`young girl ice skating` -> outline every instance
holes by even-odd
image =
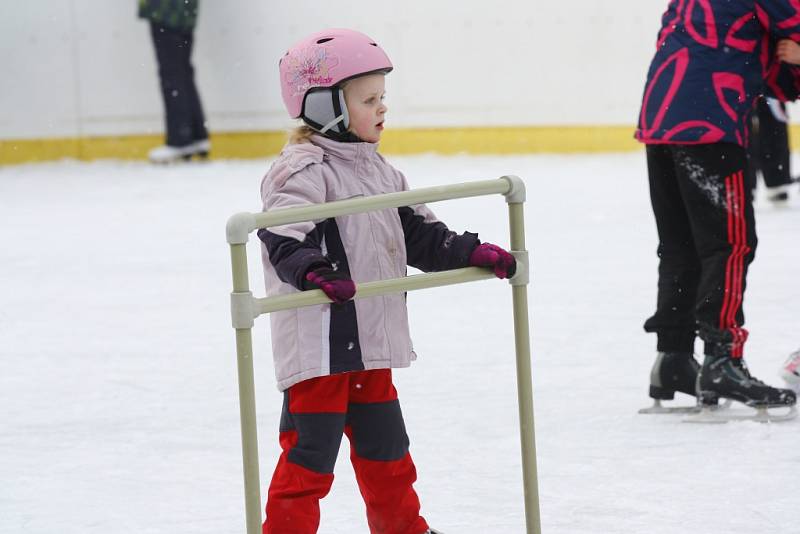
[[[352,300],[358,283],[405,276],[407,264],[428,272],[472,266],[491,267],[499,278],[513,276],[516,266],[513,256],[497,246],[480,242],[476,234],[451,232],[425,205],[416,205],[259,230],[268,296],[275,296],[320,287],[333,303],[271,314],[272,341],[278,387],[285,393],[280,428],[281,454],[268,491],[264,534],[316,532],[320,521],[319,502],[329,491],[342,434],[351,441],[351,460],[366,508],[369,527],[373,534],[413,534],[434,533],[420,514],[420,501],[412,486],[417,477],[390,368],[407,367],[415,357],[409,334],[405,296],[400,294]],[[384,103],[384,75],[393,69],[389,58],[375,41],[353,30],[329,29],[310,36],[289,49],[279,62],[282,95],[290,116],[303,120],[261,183],[264,211],[408,190],[406,179],[377,152],[387,109]]]

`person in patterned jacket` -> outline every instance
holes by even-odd
[[[765,84],[774,92],[785,94],[785,87],[777,82],[781,67],[775,53],[775,41],[800,36],[800,3],[795,0],[672,0],[664,13],[646,83],[635,137],[646,146],[651,201],[658,232],[659,277],[656,311],[644,324],[645,331],[657,334],[657,358],[651,373],[650,396],[657,400],[674,398],[675,391],[697,396],[699,404],[715,405],[720,397],[733,399],[754,407],[793,406],[797,399],[792,391],[770,387],[751,376],[743,360],[743,349],[747,336],[742,305],[748,266],[753,260],[757,243],[751,189],[746,185],[749,112]],[[703,341],[705,358],[701,367],[693,356],[696,335]]]

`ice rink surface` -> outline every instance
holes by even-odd
[[[230,269],[224,223],[235,211],[260,211],[259,184],[269,161],[223,161],[156,167],[141,163],[62,163],[0,167],[0,534],[79,534],[244,533],[244,515],[234,337],[229,315]],[[527,240],[532,259],[531,314],[535,414],[543,533],[552,534],[738,534],[800,532],[796,506],[800,476],[800,420],[783,424],[732,423],[718,426],[683,425],[679,416],[637,416],[637,409],[649,404],[646,388],[656,340],[642,331],[642,322],[654,308],[657,264],[655,227],[650,210],[644,156],[637,155],[483,157],[389,157],[414,188],[517,174],[527,182]],[[418,362],[394,373],[419,474],[418,489],[429,524],[449,534],[522,533],[524,529],[510,291],[505,281],[483,282],[411,293],[408,300]],[[750,338],[745,355],[754,375],[776,385],[779,363],[800,344],[800,295],[797,266],[800,255],[800,200],[778,210],[759,196],[756,205],[759,245],[744,301]],[[278,455],[277,430],[282,398],[274,386],[267,318],[259,318],[254,332],[262,497]],[[453,229],[477,231],[483,240],[508,245],[507,217],[502,196],[431,204],[435,213]],[[367,532],[364,509],[350,468],[346,438],[342,445],[332,493],[323,501],[321,534]],[[257,297],[264,294],[255,236],[249,246],[251,283]]]

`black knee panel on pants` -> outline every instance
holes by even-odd
[[[350,404],[348,408],[348,415],[346,423],[352,430],[352,445],[357,456],[368,460],[379,461],[391,461],[403,458],[408,452],[409,441],[398,400],[388,402],[364,404]]]
[[[345,414],[329,413],[313,413],[291,414],[288,409],[288,395],[284,395],[284,406],[280,422],[280,429],[281,433],[294,431],[297,435],[297,443],[288,451],[287,460],[318,473],[333,473],[345,425]]]

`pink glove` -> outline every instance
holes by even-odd
[[[354,295],[356,291],[356,286],[346,273],[336,271],[328,267],[320,267],[306,273],[305,280],[310,283],[305,285],[307,289],[313,289],[320,288],[334,303],[341,304],[351,299]]]
[[[493,244],[487,243],[482,243],[476,247],[470,255],[469,262],[469,266],[486,267],[491,267],[498,278],[502,279],[512,277],[516,270],[516,260],[509,252]]]

